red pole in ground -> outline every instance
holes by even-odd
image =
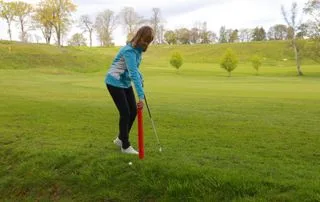
[[[144,138],[143,121],[143,108],[138,108],[138,144],[139,154],[139,158],[142,159],[144,158]]]

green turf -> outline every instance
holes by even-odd
[[[151,49],[142,68],[145,78],[145,88],[163,148],[163,152],[159,153],[150,122],[145,111],[145,128],[146,158],[142,162],[136,157],[124,155],[111,143],[117,133],[117,112],[103,84],[106,69],[92,73],[79,73],[74,64],[69,70],[66,66],[25,68],[20,69],[4,68],[0,72],[0,201],[197,201],[320,201],[320,69],[318,65],[308,65],[302,66],[306,76],[297,78],[294,66],[263,66],[258,77],[250,65],[243,63],[237,68],[230,79],[218,64],[187,62],[178,73],[162,59],[151,64],[155,49]],[[132,144],[136,147],[137,139],[137,130],[135,125],[131,135]],[[112,55],[116,49],[94,49],[106,55]],[[78,54],[71,51],[71,55]],[[127,165],[131,161],[133,166]]]

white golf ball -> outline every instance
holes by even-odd
[[[130,162],[127,164],[131,166],[132,164],[132,162]]]

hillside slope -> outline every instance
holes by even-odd
[[[83,72],[94,72],[106,68],[111,62],[119,47],[96,47],[92,48],[84,47],[66,47],[60,48],[51,45],[37,44],[26,44],[14,42],[0,41],[0,69],[20,69],[44,67],[53,68],[63,68],[74,71]],[[211,63],[218,64],[220,60],[227,48],[231,48],[235,51],[239,58],[240,63],[249,63],[252,56],[256,54],[263,58],[263,64],[269,66],[279,66],[294,65],[294,57],[290,47],[289,42],[283,41],[270,41],[266,42],[257,42],[247,43],[225,44],[203,45],[167,45],[151,46],[147,54],[143,55],[145,59],[143,64],[147,66],[169,66],[169,59],[172,52],[179,51],[183,55],[185,63]],[[303,64],[310,64],[314,63],[308,57],[304,57]]]

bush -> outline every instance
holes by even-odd
[[[178,70],[180,70],[178,69],[182,66],[183,62],[183,59],[180,53],[178,52],[174,52],[171,57],[170,62],[170,64]]]
[[[255,55],[251,58],[251,62],[253,66],[253,68],[257,71],[257,75],[259,72],[259,68],[261,67],[262,63],[262,58],[257,55]]]
[[[236,55],[232,50],[232,49],[228,48],[223,58],[222,59],[220,64],[221,68],[225,69],[229,74],[229,78],[231,76],[231,72],[237,67],[238,63],[238,59]]]

